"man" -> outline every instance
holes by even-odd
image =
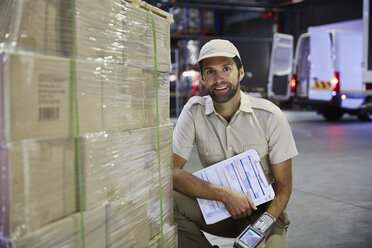
[[[235,46],[230,41],[217,39],[205,44],[200,51],[198,60],[204,85],[209,95],[204,97],[196,96],[191,98],[184,107],[180,115],[174,130],[173,146],[174,180],[174,217],[178,227],[179,248],[197,248],[212,247],[201,231],[205,231],[214,235],[233,238],[237,237],[247,226],[252,223],[265,211],[274,216],[277,220],[259,247],[285,247],[285,237],[289,222],[285,209],[292,190],[292,179],[291,158],[298,154],[289,125],[280,109],[267,100],[253,98],[240,91],[240,82],[244,76],[244,72],[239,53]],[[275,198],[268,203],[256,207],[251,199],[246,195],[221,186],[209,183],[201,180],[187,172],[183,168],[195,143],[197,147],[200,160],[204,167],[208,166],[248,150],[255,149],[260,156],[269,178],[274,180],[273,186],[275,193]],[[206,225],[197,202],[195,198],[203,198],[222,202],[232,217],[210,225]]]

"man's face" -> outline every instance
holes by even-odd
[[[242,68],[239,72],[236,65],[232,58],[222,57],[211,57],[203,60],[203,73],[202,71],[203,78],[207,92],[212,98],[216,103],[224,103],[229,101],[237,92],[240,87],[240,79],[239,74],[244,73]]]

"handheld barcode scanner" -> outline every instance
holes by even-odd
[[[259,243],[263,240],[266,234],[266,231],[273,225],[276,220],[275,218],[266,212],[264,212],[257,220],[253,225],[250,225],[235,239],[234,244],[234,248],[253,248],[257,247]]]

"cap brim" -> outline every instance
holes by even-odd
[[[215,52],[217,53],[207,54],[199,58],[198,59],[197,61],[198,63],[204,59],[214,57],[224,57],[233,58],[238,55],[235,54],[226,52]]]

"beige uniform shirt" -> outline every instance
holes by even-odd
[[[191,98],[184,107],[178,119],[173,135],[173,152],[178,155],[187,160],[191,153],[194,144],[196,144],[201,164],[205,167],[253,148],[257,151],[263,162],[265,170],[271,180],[273,179],[271,173],[271,164],[279,163],[291,158],[298,154],[290,127],[285,117],[280,109],[268,100],[255,98],[247,95],[241,91],[241,103],[239,108],[228,123],[214,108],[212,99],[208,96],[201,97],[197,96]]]

